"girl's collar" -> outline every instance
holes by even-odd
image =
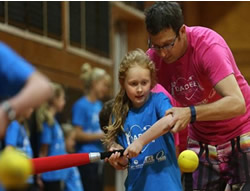
[[[149,101],[150,102],[152,96],[152,92],[150,92],[147,99],[144,104],[140,107],[137,108],[132,106],[131,109],[131,111],[135,112],[139,112],[143,109],[144,109],[145,106],[148,105]]]

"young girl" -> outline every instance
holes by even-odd
[[[89,64],[85,63],[82,67],[82,72],[81,79],[83,80],[84,90],[84,96],[77,100],[72,109],[72,123],[76,129],[76,137],[77,143],[76,148],[76,152],[80,153],[93,152],[99,152],[103,151],[103,147],[100,139],[102,139],[104,135],[100,128],[99,121],[99,113],[102,107],[102,103],[101,101],[107,94],[110,82],[110,78],[108,74],[103,69],[99,68],[92,68]],[[99,162],[86,165],[79,166],[79,170],[80,172],[83,185],[85,191],[103,191],[103,163]]]
[[[27,127],[28,126],[24,123],[26,122],[25,120],[29,118],[31,115],[33,111],[33,108],[29,108],[31,109],[28,109],[22,113],[22,116],[20,116],[15,120],[10,123],[7,129],[5,137],[5,149],[11,148],[15,148],[25,153],[29,158],[33,158],[33,153],[30,142]],[[28,186],[24,188],[17,189],[13,189],[13,191],[30,191],[34,190],[33,184],[34,184],[33,176],[30,176],[27,181]],[[7,191],[10,189],[6,189]]]
[[[65,169],[65,174],[64,187],[64,191],[84,191],[81,180],[80,174],[77,167],[73,167]],[[63,124],[62,127],[64,135],[65,141],[66,151],[69,153],[74,153],[75,151],[75,140],[76,134],[75,130],[72,126],[71,124]]]
[[[153,124],[162,118],[167,122],[172,119],[170,115],[165,117],[165,111],[171,107],[169,99],[162,93],[151,93],[151,89],[155,84],[155,68],[153,63],[142,50],[138,49],[137,50],[129,52],[124,58],[121,63],[119,71],[119,80],[121,87],[117,96],[116,96],[110,120],[111,125],[108,128],[107,136],[104,141],[110,148],[110,143],[116,142],[124,148],[126,148],[146,132],[148,131]],[[141,191],[164,190],[171,190],[180,191],[182,190],[180,174],[180,171],[177,164],[174,141],[172,134],[167,132],[169,131],[170,127],[165,124],[165,128],[161,128],[164,135],[146,145],[142,150],[140,155],[133,159],[129,159],[128,174],[125,185],[127,191]],[[110,164],[120,162],[120,154],[118,153],[112,155],[108,160],[112,163]]]
[[[62,130],[60,125],[56,119],[55,115],[63,110],[65,103],[65,95],[64,90],[61,85],[57,84],[52,85],[54,92],[54,94],[50,100],[45,105],[40,108],[39,114],[39,118],[42,123],[41,146],[40,151],[40,157],[57,155],[66,154],[64,138]],[[64,174],[65,176],[64,170],[55,170],[57,171],[52,171],[44,173],[41,176],[44,186],[44,191],[49,191],[51,190],[56,191],[60,191],[62,190],[61,186],[64,179]]]

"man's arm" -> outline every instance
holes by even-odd
[[[29,78],[24,86],[20,92],[13,97],[8,100],[7,100],[9,104],[12,109],[16,114],[16,116],[20,116],[21,114],[29,108],[34,108],[38,106],[49,98],[52,94],[52,90],[48,79],[43,75],[38,72],[34,72]],[[0,129],[0,139],[4,136],[6,128],[9,122],[9,120],[8,116],[1,106],[0,107],[0,122],[1,120]]]
[[[244,98],[241,91],[233,74],[230,75],[222,80],[217,84],[216,83],[215,89],[222,97],[223,98],[215,102],[203,107],[202,105],[196,108],[197,112],[197,120],[200,121],[209,121],[220,120],[229,119],[240,115],[245,113],[246,111],[245,99]]]
[[[240,89],[236,80],[233,74],[231,74],[219,82],[214,87],[218,94],[220,94],[222,98],[212,103],[195,106],[196,114],[196,121],[210,121],[223,120],[230,119],[245,113],[246,109],[245,100]],[[177,132],[185,128],[191,119],[191,112],[189,107],[179,108],[175,107],[170,109],[166,113],[165,115],[172,114],[174,118],[171,125],[175,127],[171,130],[174,132]]]

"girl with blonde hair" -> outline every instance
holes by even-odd
[[[29,158],[33,158],[33,152],[30,141],[29,136],[28,119],[31,115],[33,111],[33,107],[28,109],[22,112],[22,116],[17,117],[17,119],[11,122],[8,126],[4,139],[5,147],[4,149],[12,149],[14,148],[22,152]],[[35,190],[34,179],[33,181],[34,176],[29,176],[26,187],[11,189],[7,188],[4,190],[9,191],[30,191]]]
[[[49,99],[47,103],[42,106],[41,107],[38,112],[38,119],[41,124],[41,137],[40,141],[41,145],[39,155],[40,157],[66,154],[65,143],[63,133],[61,126],[57,120],[56,121],[55,115],[63,110],[65,103],[65,93],[63,88],[60,84],[52,83],[53,92],[53,96]],[[57,171],[52,171],[41,174],[41,178],[44,186],[44,191],[62,191],[62,183],[64,179],[64,174],[65,176],[64,170],[55,170]]]
[[[65,170],[64,191],[84,191],[84,189],[82,185],[81,179],[79,171],[77,167],[71,167],[66,169]],[[73,124],[68,123],[65,123],[61,125],[63,130],[65,141],[66,151],[69,153],[74,153],[75,151],[75,140],[76,134],[75,130],[72,125]]]
[[[104,135],[100,128],[99,121],[99,113],[102,108],[102,104],[101,100],[107,95],[109,89],[110,81],[110,76],[106,72],[106,71],[100,68],[95,68],[91,67],[88,63],[84,63],[82,67],[82,71],[81,78],[83,82],[84,94],[81,98],[77,100],[73,106],[72,111],[72,123],[76,130],[76,142],[77,140],[76,149],[76,153],[96,152],[100,152],[104,150],[100,139],[102,139]],[[103,191],[103,162],[86,165],[80,166],[79,169],[81,176],[82,181],[85,191]]]
[[[158,125],[161,130],[161,136],[158,138],[144,145],[139,155],[136,157],[128,155],[128,166],[125,166],[125,159],[126,155],[120,158],[120,153],[113,154],[108,160],[113,167],[117,167],[117,163],[121,164],[128,169],[128,175],[125,183],[126,191],[141,191],[164,190],[170,190],[181,191],[182,189],[180,171],[177,164],[173,135],[169,131],[171,127],[167,124],[172,120],[172,115],[165,116],[165,111],[172,107],[169,98],[163,93],[152,93],[151,90],[155,84],[155,69],[154,64],[141,49],[137,49],[126,54],[120,65],[119,74],[120,90],[115,98],[107,133],[104,141],[108,147],[112,150],[117,147],[117,143],[125,149],[131,145],[145,133],[150,132],[152,127],[154,129],[154,124],[159,120],[164,119],[164,125]],[[132,153],[125,151],[129,154]]]

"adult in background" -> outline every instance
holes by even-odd
[[[50,85],[47,78],[43,75],[35,70],[35,68],[29,64],[29,63],[18,55],[10,48],[4,43],[0,42],[0,102],[1,100],[0,109],[0,139],[2,139],[5,134],[6,128],[10,121],[15,120],[19,116],[25,111],[30,108],[34,108],[42,103],[46,100],[51,96],[52,92]]]
[[[185,25],[183,19],[182,11],[178,3],[174,2],[157,2],[146,11],[146,27],[149,34],[149,43],[150,47],[147,53],[155,63],[157,70],[157,76],[160,84],[180,103],[182,107],[174,107],[166,111],[166,115],[173,114],[172,131],[177,132],[183,130],[190,122],[188,144],[188,148],[194,150],[198,155],[200,159],[199,167],[193,174],[193,190],[224,190],[227,184],[230,185],[229,191],[238,188],[241,190],[249,190],[247,183],[250,181],[250,108],[250,89],[248,84],[238,69],[231,51],[224,39],[213,30],[200,26],[190,27]]]

